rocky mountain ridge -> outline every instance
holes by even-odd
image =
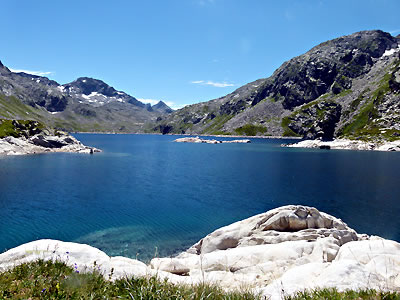
[[[329,140],[338,137],[361,139],[397,139],[400,134],[399,122],[400,102],[399,88],[400,84],[400,36],[394,37],[380,30],[359,32],[322,43],[309,51],[284,63],[269,78],[257,80],[241,87],[226,96],[206,102],[191,105],[176,111],[160,120],[151,127],[151,131],[165,133],[251,135],[296,136],[313,139],[318,138]]]
[[[103,131],[126,132],[142,132],[145,122],[154,121],[159,117],[173,111],[162,101],[155,105],[145,104],[124,92],[116,90],[100,80],[86,77],[82,77],[70,83],[62,85],[45,77],[28,74],[22,72],[18,73],[12,72],[0,62],[0,117],[10,119],[20,119],[39,120],[51,126],[69,131]]]

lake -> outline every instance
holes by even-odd
[[[400,241],[400,153],[384,152],[282,148],[281,143],[291,141],[270,139],[253,139],[251,144],[205,144],[173,143],[177,136],[139,135],[75,134],[84,144],[101,148],[104,152],[92,155],[82,154],[58,153],[24,156],[0,157],[0,252],[33,240],[47,238],[86,243],[98,248],[113,256],[121,255],[146,261],[155,256],[168,256],[184,250],[212,231],[223,226],[282,205],[301,204],[312,206],[340,218],[359,233],[373,234]]]

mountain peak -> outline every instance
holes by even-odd
[[[74,88],[79,89],[82,94],[87,95],[92,94],[90,93],[96,92],[102,94],[106,96],[113,96],[117,92],[115,89],[104,82],[100,80],[88,77],[81,77],[68,84],[64,85],[64,87],[69,89]]]
[[[11,72],[1,61],[0,59],[0,69],[7,72],[7,73]]]
[[[160,112],[170,113],[174,111],[165,103],[166,102],[160,101],[158,103],[152,106],[152,109]]]

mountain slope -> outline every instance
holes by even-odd
[[[92,131],[141,132],[145,123],[150,121],[154,121],[159,117],[173,111],[165,104],[164,110],[156,106],[146,105],[124,92],[116,90],[102,81],[86,77],[79,78],[73,82],[63,85],[47,78],[23,73],[13,73],[0,62],[0,117],[11,119],[27,119],[41,121],[50,126],[69,131]]]
[[[285,63],[268,78],[255,81],[241,87],[227,96],[206,102],[188,106],[164,117],[151,127],[153,131],[165,133],[224,134],[294,136],[329,139],[340,136],[352,138],[382,138],[395,139],[400,132],[399,122],[399,92],[400,76],[399,69],[400,37],[393,37],[388,33],[377,30],[359,32],[320,44],[301,56],[296,57]]]

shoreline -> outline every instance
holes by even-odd
[[[219,135],[197,134],[185,134],[171,133],[167,134],[155,133],[136,133],[104,132],[85,132],[77,131],[75,132],[70,132],[70,134],[92,134],[123,135],[154,135],[175,136],[185,136],[194,137],[198,136],[207,137],[216,137],[231,138],[229,137],[236,138],[244,138],[265,139],[279,139],[300,140],[304,138],[299,137],[295,137],[273,136],[253,136],[231,135]]]
[[[400,243],[375,236],[358,233],[340,219],[320,211],[313,207],[297,205],[287,205],[262,213],[215,230],[188,249],[175,257],[153,258],[149,264],[133,259],[119,256],[111,257],[100,250],[88,245],[47,239],[30,242],[0,253],[0,273],[21,264],[39,259],[61,261],[81,272],[91,271],[94,265],[101,269],[106,278],[114,280],[128,276],[142,277],[147,276],[155,276],[162,280],[166,279],[173,284],[186,284],[213,283],[227,290],[238,289],[243,286],[270,299],[282,299],[286,296],[308,289],[325,288],[336,288],[340,291],[372,288],[377,290],[400,291]]]
[[[296,148],[302,148],[334,150],[345,150],[368,151],[396,152],[400,151],[400,139],[392,142],[369,142],[353,140],[345,139],[336,139],[332,141],[312,140],[305,140],[292,144],[282,144],[281,147]]]

